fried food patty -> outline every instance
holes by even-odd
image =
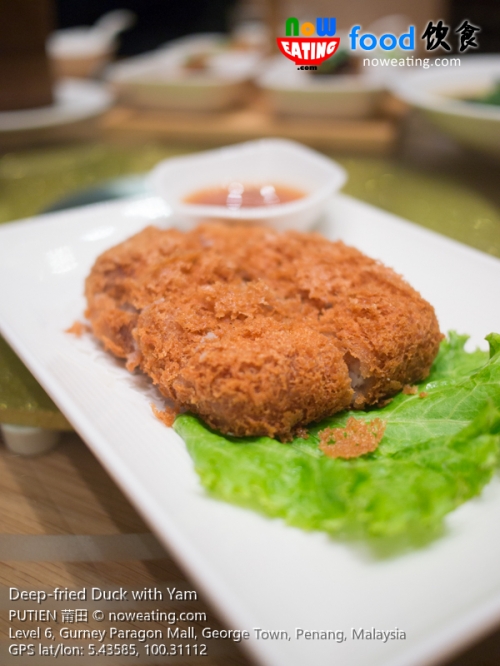
[[[208,425],[226,434],[276,437],[287,441],[296,429],[348,408],[360,409],[383,403],[407,385],[416,383],[427,377],[442,338],[433,308],[395,272],[342,242],[330,242],[318,234],[279,233],[267,228],[204,223],[189,233],[150,227],[100,255],[86,281],[87,315],[95,335],[111,353],[126,360],[129,371],[138,367],[148,375],[177,412],[189,411],[199,415]]]

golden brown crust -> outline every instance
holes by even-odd
[[[378,418],[376,418],[369,422],[351,417],[348,418],[345,428],[326,428],[322,430],[319,436],[320,442],[319,447],[327,457],[349,459],[358,457],[376,450],[383,437],[386,426],[386,422]]]
[[[112,353],[127,360],[127,369],[142,368],[177,409],[198,413],[211,427],[235,435],[268,435],[288,440],[295,429],[351,406],[359,409],[385,401],[405,386],[424,379],[437,352],[441,336],[433,308],[395,272],[340,242],[333,243],[316,234],[280,233],[263,227],[233,226],[215,223],[202,225],[188,233],[150,227],[100,256],[86,281],[87,311],[94,333]]]

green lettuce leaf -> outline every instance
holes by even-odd
[[[177,417],[174,427],[185,441],[203,485],[214,496],[264,513],[305,529],[319,529],[334,534],[376,537],[396,537],[413,532],[440,530],[444,516],[465,501],[478,494],[494,473],[498,463],[500,447],[500,334],[489,334],[490,354],[477,350],[469,354],[463,349],[468,337],[452,333],[443,342],[429,378],[417,387],[425,396],[400,394],[384,408],[362,412],[346,412],[330,418],[310,429],[309,437],[284,444],[269,438],[236,438],[224,436],[212,431],[196,417],[186,414]],[[350,415],[368,421],[377,417],[387,421],[384,437],[375,452],[351,460],[333,459],[325,456],[319,448],[319,433],[326,427],[342,427]]]

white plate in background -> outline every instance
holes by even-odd
[[[74,123],[92,118],[101,114],[109,108],[113,102],[114,97],[107,87],[101,83],[79,79],[72,79],[68,78],[60,81],[54,85],[54,103],[48,106],[14,111],[0,111],[0,133],[49,128]]]
[[[62,332],[84,312],[83,281],[98,254],[152,222],[169,225],[168,210],[159,198],[142,197],[48,215],[0,227],[0,280],[5,287],[0,291],[0,330],[74,425],[86,442],[195,581],[195,585],[208,594],[232,627],[242,629],[288,630],[293,637],[296,627],[311,630],[396,629],[406,632],[406,639],[383,642],[352,640],[339,644],[332,641],[254,640],[244,643],[265,666],[332,666],[413,666],[434,663],[500,621],[500,535],[497,524],[500,511],[500,483],[496,478],[477,499],[468,503],[448,517],[446,535],[423,548],[381,561],[361,548],[330,539],[326,534],[305,532],[247,510],[208,498],[201,488],[182,440],[153,416],[149,404],[159,396],[143,380],[126,372],[120,363],[103,352],[90,336],[79,339]],[[500,311],[497,307],[500,261],[341,194],[333,199],[320,231],[354,245],[400,271],[435,306],[443,331],[451,328],[470,333],[477,344],[492,330],[500,331]]]

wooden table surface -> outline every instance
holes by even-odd
[[[248,106],[217,113],[201,114],[181,112],[166,113],[160,110],[138,108],[131,106],[116,106],[103,118],[102,127],[107,134],[116,138],[123,137],[147,140],[161,140],[177,144],[196,143],[207,147],[277,136],[294,140],[324,151],[339,151],[365,155],[387,155],[394,152],[400,134],[401,116],[404,112],[393,100],[386,103],[387,112],[368,119],[298,118],[271,114],[262,97],[256,97]]]
[[[8,645],[27,641],[9,640],[9,631],[33,629],[37,626],[48,627],[48,623],[9,620],[9,610],[41,609],[58,611],[58,623],[49,623],[57,631],[64,626],[73,629],[109,629],[110,622],[98,622],[89,617],[87,622],[62,623],[62,611],[79,609],[113,611],[152,611],[205,613],[206,620],[179,622],[174,626],[223,627],[214,609],[172,559],[89,450],[76,434],[67,433],[56,450],[44,456],[29,458],[14,455],[0,444],[0,599],[1,613],[0,664],[34,665],[48,663],[49,657],[9,657]],[[89,597],[93,587],[103,590],[125,589],[129,592],[155,588],[163,592],[163,600],[137,601],[81,601],[51,600],[41,604],[9,599],[9,588],[49,592],[58,587],[79,590],[86,588]],[[203,664],[207,666],[251,666],[252,662],[232,641],[209,641],[208,656],[175,659],[175,663]],[[124,629],[159,629],[166,635],[169,622],[122,622],[117,625]],[[198,600],[170,600],[167,589],[196,591]],[[122,657],[100,657],[96,663],[119,665],[130,661]],[[166,658],[132,658],[135,664],[165,663]],[[96,657],[78,657],[77,666],[95,663]],[[67,640],[70,645],[86,645],[92,641]],[[42,639],[42,644],[50,644],[50,640]]]

